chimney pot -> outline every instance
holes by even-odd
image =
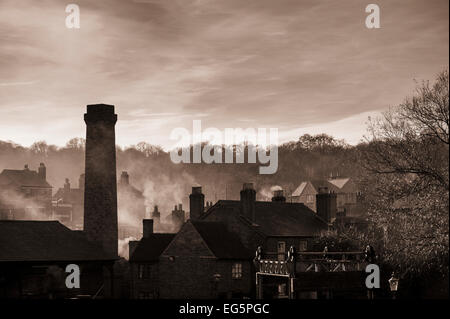
[[[121,184],[125,185],[129,185],[129,174],[125,171],[124,170],[121,174]]]
[[[44,163],[40,163],[40,165],[38,169],[38,174],[41,179],[46,180],[46,168]]]
[[[285,196],[284,195],[284,191],[282,190],[275,190],[274,192],[274,196],[272,197],[272,201],[275,202],[285,202],[286,200]]]
[[[68,178],[65,178],[65,182],[64,187],[65,190],[70,190],[70,182]]]

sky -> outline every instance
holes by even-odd
[[[109,0],[100,1],[21,0],[0,0],[0,140],[11,141],[27,146],[40,139],[62,147],[71,138],[85,136],[83,117],[87,104],[105,103],[115,105],[119,120],[116,127],[117,143],[123,147],[143,141],[170,149],[176,142],[169,139],[172,129],[183,127],[192,132],[193,120],[202,120],[202,128],[278,128],[280,142],[298,139],[299,135],[326,133],[355,145],[366,132],[366,119],[402,102],[406,96],[411,95],[416,85],[415,80],[432,80],[438,72],[448,67],[449,23],[448,0],[373,1],[380,7],[381,26],[378,30],[365,28],[366,6],[372,1],[272,0]],[[76,3],[80,9],[80,29],[66,29],[66,5]]]

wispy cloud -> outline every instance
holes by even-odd
[[[365,3],[358,0],[335,1],[249,0],[142,0],[76,1],[81,9],[81,29],[65,29],[65,5],[58,0],[32,1],[1,0],[0,5],[0,111],[27,106],[19,111],[2,112],[0,123],[0,139],[24,142],[32,138],[24,133],[23,127],[33,127],[34,138],[60,144],[62,140],[84,135],[82,116],[86,104],[101,102],[115,104],[119,115],[118,143],[131,144],[144,140],[165,146],[172,128],[191,127],[193,119],[202,119],[204,127],[238,127],[244,124],[255,127],[276,127],[289,138],[294,138],[306,128],[311,132],[325,131],[354,142],[364,134],[364,120],[360,115],[379,111],[399,102],[414,88],[413,79],[431,79],[448,64],[448,0],[410,0],[407,5],[397,0],[381,0],[377,2],[381,9],[381,30],[365,29]],[[40,127],[59,127],[56,123],[72,123],[69,130],[62,129],[58,132],[36,128],[36,116]]]

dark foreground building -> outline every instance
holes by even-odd
[[[0,298],[62,298],[82,296],[108,296],[111,288],[111,272],[114,260],[104,252],[98,244],[88,241],[82,231],[73,231],[56,221],[0,221]],[[66,268],[68,264],[75,264],[79,266],[81,271],[80,288],[69,289],[65,286]]]

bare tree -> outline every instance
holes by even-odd
[[[385,238],[385,259],[407,271],[419,272],[431,267],[438,268],[448,275],[449,223],[449,168],[449,71],[443,71],[437,77],[433,85],[426,81],[419,84],[413,97],[407,99],[401,105],[393,107],[379,118],[370,120],[368,141],[362,152],[362,162],[369,174],[365,179],[366,199],[370,204],[370,215],[375,224],[384,230]]]

